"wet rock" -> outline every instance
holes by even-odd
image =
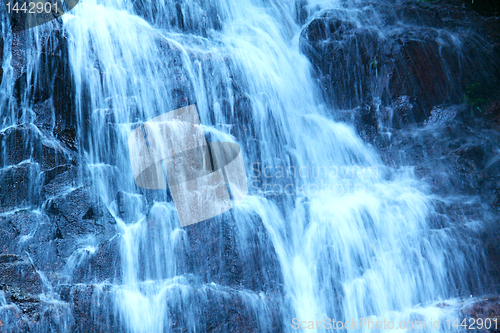
[[[87,327],[74,324],[73,315],[89,310],[82,318],[96,320],[89,308],[82,307],[82,312],[75,311],[73,300],[69,303],[59,301],[46,303],[37,296],[44,290],[47,297],[60,298],[47,289],[50,283],[59,293],[58,284],[73,279],[78,283],[120,279],[119,237],[112,239],[116,232],[113,218],[93,188],[81,186],[88,183],[88,178],[77,165],[76,151],[79,145],[77,137],[73,82],[70,69],[66,37],[59,19],[46,25],[47,30],[38,34],[37,47],[40,52],[40,65],[32,71],[27,68],[26,54],[30,40],[26,38],[27,34],[14,33],[12,37],[12,59],[14,88],[12,101],[13,113],[6,122],[21,124],[6,128],[0,134],[0,214],[0,246],[0,331],[16,332],[87,331]],[[71,261],[87,244],[94,244],[95,252],[79,265],[70,266]],[[120,331],[98,323],[98,332]]]
[[[198,298],[195,303],[200,304],[201,312],[201,321],[202,325],[201,329],[206,332],[251,332],[264,331],[281,332],[284,325],[281,321],[281,314],[278,307],[278,301],[268,296],[260,295],[239,293],[228,290],[221,291],[208,289],[205,294]],[[256,318],[253,312],[259,307],[260,303],[266,304],[272,316],[263,322],[259,322]],[[176,332],[180,332],[187,323],[183,323],[174,316],[172,321],[176,324],[172,327]]]
[[[6,214],[0,217],[0,221],[1,229],[9,232],[15,236],[13,237],[21,236],[25,236],[35,233],[38,223],[39,222],[43,222],[44,216],[39,213],[33,212],[29,210],[19,210],[15,212],[10,214]],[[4,249],[3,253],[16,253],[15,249],[16,247],[15,241],[10,244],[7,241],[0,243]],[[7,251],[6,252],[5,248],[12,249]]]
[[[1,249],[5,256],[15,258],[23,257],[27,255],[33,262],[37,270],[48,271],[54,272],[63,266],[64,260],[57,254],[57,245],[55,241],[55,230],[48,217],[41,213],[26,210],[22,210],[8,215],[0,217],[0,233],[3,237],[0,242]]]
[[[0,263],[11,264],[24,263],[22,256],[28,255],[36,269],[44,272],[50,283],[59,282],[69,277],[74,283],[91,282],[119,279],[121,271],[119,237],[115,237],[96,244],[96,251],[91,254],[84,256],[78,263],[79,255],[85,246],[85,237],[94,243],[106,237],[106,232],[95,232],[82,237],[74,235],[63,235],[59,225],[51,217],[39,212],[33,212],[24,210],[0,218],[0,233],[3,237],[0,243],[0,248],[3,254],[0,255]],[[89,221],[82,220],[80,224],[85,224]]]
[[[0,59],[3,59],[4,49],[4,42],[3,38],[0,38]],[[1,68],[0,71],[0,84],[1,84],[3,76],[3,68]],[[4,66],[0,66],[1,67],[3,67]]]
[[[35,205],[39,202],[39,188],[40,180],[38,177],[39,173],[39,169],[38,165],[29,163],[25,163],[14,166],[5,168],[0,171],[0,184],[2,185],[2,189],[0,192],[0,212],[4,212],[22,207],[29,207]]]
[[[8,128],[1,133],[0,134],[0,142],[2,150],[2,154],[0,154],[1,161],[4,166],[13,165],[29,159],[40,143],[40,137],[35,127],[31,125],[22,125]]]
[[[38,127],[41,132],[47,135],[53,133],[55,118],[54,113],[53,98],[49,98],[46,100],[41,102],[35,103],[32,109],[35,115],[35,119],[33,124]]]
[[[485,250],[485,254],[487,258],[488,262],[488,270],[490,274],[488,288],[487,292],[491,294],[492,293],[500,293],[500,232],[498,226],[500,222],[500,219],[496,219],[486,224],[486,226],[482,237],[482,241],[484,245]]]
[[[411,40],[411,34],[399,38],[399,45],[393,47],[394,64],[391,71],[388,89],[391,97],[407,95],[411,96],[426,109],[439,104],[454,102],[460,102],[462,98],[461,92],[463,88],[459,85],[460,79],[457,73],[452,72],[454,67],[461,65],[458,58],[461,51],[453,45],[450,39],[444,45],[436,40],[440,36],[431,28],[422,28],[415,40]]]
[[[425,113],[415,99],[413,99],[408,96],[400,96],[392,103],[391,107],[393,111],[392,120],[392,127],[395,129],[400,129],[408,126],[412,124],[423,123],[427,118]]]
[[[246,96],[238,96],[235,100],[233,110],[227,110],[226,116],[231,124],[234,124],[231,135],[232,134],[244,142],[251,138],[255,138],[255,130],[252,119],[251,120],[253,110],[252,109],[252,103],[250,99]]]
[[[372,105],[364,104],[354,110],[355,114],[355,123],[357,131],[360,135],[363,138],[367,141],[371,141],[375,138],[378,133],[378,116],[375,107]]]
[[[483,145],[467,145],[451,153],[456,155],[459,159],[459,163],[466,166],[472,170],[473,169],[484,168],[485,157],[485,153]]]
[[[415,167],[416,176],[424,178],[434,192],[444,195],[454,194],[471,195],[483,195],[485,201],[491,205],[499,175],[495,173],[495,162],[498,158],[496,142],[500,142],[500,132],[492,131],[484,127],[483,122],[477,122],[472,127],[455,118],[445,120],[445,115],[453,115],[463,107],[459,105],[443,109],[438,113],[444,116],[439,119],[434,116],[423,129],[416,131],[409,128],[393,132],[389,142],[382,140],[376,140],[377,148],[388,165],[397,167],[403,165],[411,165]]]
[[[71,163],[72,161],[71,155],[60,146],[57,142],[46,140],[42,142],[41,153],[41,169],[46,170],[53,169],[60,165]]]
[[[58,227],[59,232],[62,238],[80,236],[88,234],[95,234],[104,239],[110,239],[115,233],[114,226],[115,222],[112,216],[96,194],[95,189],[88,187],[80,187],[68,193],[52,199],[47,205],[47,210],[52,216]]]
[[[64,276],[71,279],[73,275],[73,270],[77,270],[76,277],[79,281],[102,281],[101,278],[105,279],[114,276],[115,266],[111,265],[102,268],[99,264],[106,260],[110,263],[120,261],[116,251],[107,251],[105,242],[111,239],[116,233],[114,224],[115,220],[96,195],[92,187],[81,187],[51,199],[46,203],[47,217],[48,222],[39,226],[33,238],[27,241],[27,245],[38,265],[54,274],[53,279],[57,281]],[[97,257],[93,257],[89,254],[83,253],[86,246],[97,246]]]
[[[42,282],[40,277],[33,266],[29,261],[22,260],[11,263],[4,263],[0,264],[0,283],[4,286],[18,288],[22,291],[16,294],[12,294],[13,301],[20,302],[33,302],[34,297],[28,294],[39,294],[42,290]]]
[[[61,141],[63,143],[70,149],[74,151],[78,150],[77,149],[76,136],[76,130],[74,126],[70,126],[61,130],[57,133],[57,139]]]
[[[16,207],[27,207],[31,205],[38,205],[40,202],[40,186],[43,179],[40,175],[41,171],[55,168],[58,164],[66,164],[72,161],[72,157],[62,148],[56,142],[43,139],[40,132],[32,125],[21,125],[8,128],[0,134],[0,145],[2,149],[0,156],[0,164],[4,166],[0,171],[0,184],[2,184],[2,190],[0,193],[0,212],[10,210]]]
[[[222,26],[221,19],[218,14],[216,7],[212,4],[207,2],[193,3],[188,1],[181,0],[166,4],[165,8],[166,12],[171,14],[170,20],[165,20],[162,14],[159,19],[158,15],[154,15],[155,11],[151,4],[146,2],[135,2],[134,5],[135,12],[153,25],[175,31],[180,31],[190,33],[207,37],[210,30],[221,30]]]
[[[305,0],[300,0],[295,2],[295,4],[296,22],[301,25],[306,23],[308,16],[307,10],[306,5],[307,7],[307,1]]]
[[[483,331],[488,332],[500,332],[500,324],[495,325],[495,321],[500,323],[500,297],[496,296],[491,296],[493,297],[482,298],[471,304],[466,306],[462,311],[464,315],[470,318],[480,319],[488,319],[492,322],[487,326],[491,327],[488,329],[485,328]]]
[[[320,18],[313,20],[301,34],[301,49],[309,58],[315,67],[326,100],[337,108],[352,109],[364,102],[369,102],[371,97],[370,88],[372,84],[372,70],[376,70],[373,65],[376,56],[377,42],[378,38],[375,32],[370,29],[357,26],[350,22],[325,14]],[[363,50],[359,50],[361,46]]]
[[[127,193],[122,191],[118,191],[116,195],[116,202],[119,215],[123,220],[129,223],[135,222],[140,218],[139,214],[145,210],[147,202],[144,196],[135,194]]]
[[[78,186],[81,181],[83,177],[80,175],[78,167],[73,165],[63,164],[48,170],[43,173],[43,179],[42,194],[46,197],[51,197],[56,196]]]
[[[446,107],[441,106],[435,107],[430,111],[431,115],[429,118],[427,123],[430,124],[441,125],[451,121],[459,114],[468,111],[467,105],[463,104],[454,106]]]
[[[486,108],[484,114],[485,119],[487,119],[493,127],[499,130],[500,130],[500,100],[493,100]]]
[[[464,5],[468,8],[475,11],[481,15],[486,16],[500,16],[500,3],[495,0],[486,0],[479,2],[471,0],[442,0],[442,2],[457,5]]]
[[[0,309],[0,330],[7,332],[45,332],[58,331],[71,326],[72,318],[67,311],[68,307],[62,302],[52,303],[48,303],[44,302],[39,299],[31,297],[23,293],[19,289],[13,288],[6,288],[4,291],[8,305],[3,305]]]
[[[7,332],[29,332],[29,322],[22,314],[21,310],[17,307],[13,305],[8,306],[3,306],[0,310],[0,330]]]
[[[20,33],[12,33],[12,58],[11,63],[13,70],[13,80],[16,81],[24,75],[26,71],[26,45],[25,47],[26,39],[26,34]],[[16,88],[20,88],[19,86],[19,82],[16,82]]]
[[[196,289],[192,287],[193,283],[189,287],[181,284],[169,285],[169,291],[165,295],[166,308],[163,330],[174,332],[184,332],[193,328],[193,322],[190,318],[196,317],[196,330],[206,332],[281,332],[283,326],[280,308],[282,301],[278,294],[257,294],[247,291],[242,292],[213,285],[197,285]],[[119,332],[125,329],[123,319],[115,309],[113,301],[117,296],[110,286],[85,285],[61,286],[59,290],[62,299],[70,304],[73,310],[74,321],[71,331],[100,332]],[[257,319],[256,315],[264,310],[272,315],[264,320]],[[180,298],[184,302],[179,302]]]
[[[69,58],[66,35],[63,31],[61,19],[57,19],[45,24],[46,30],[40,32],[37,46],[40,50],[40,65],[33,71],[28,70],[26,51],[32,46],[31,41],[26,33],[20,32],[14,32],[12,36],[12,56],[13,78],[15,82],[13,96],[16,100],[18,114],[22,115],[21,109],[25,107],[26,103],[32,107],[32,111],[36,118],[34,122],[41,129],[51,135],[57,136],[64,130],[73,128],[76,124],[76,113],[74,105],[74,91],[69,64]],[[32,93],[29,101],[25,101],[25,93],[29,88]]]
[[[34,93],[35,103],[50,103],[53,107],[53,111],[50,112],[52,131],[53,135],[63,142],[62,137],[72,137],[71,141],[74,141],[74,137],[69,134],[60,134],[65,131],[73,132],[76,125],[76,111],[74,101],[74,90],[69,61],[69,56],[67,36],[63,31],[61,19],[52,21],[52,30],[44,37],[41,50],[39,72],[36,78]],[[69,148],[74,149],[73,144],[68,144]]]
[[[353,109],[363,103],[379,100],[383,108],[402,103],[401,99],[409,98],[413,107],[411,111],[403,105],[400,119],[396,118],[396,128],[402,128],[409,122],[421,123],[429,117],[431,109],[436,106],[460,103],[467,99],[473,103],[495,94],[500,84],[500,49],[494,29],[495,22],[483,18],[474,13],[453,5],[404,1],[399,3],[378,3],[366,2],[355,8],[328,10],[321,13],[303,29],[300,39],[301,50],[312,62],[326,101],[336,109]],[[481,87],[471,96],[467,96],[467,87]],[[468,30],[463,29],[463,22],[467,22]]]
[[[18,256],[13,254],[1,254],[0,257],[0,264],[9,263],[11,263],[22,260],[20,259],[22,258]]]
[[[374,140],[375,146],[386,164],[393,167],[412,166],[416,177],[421,179],[429,185],[428,190],[444,198],[448,202],[454,202],[457,195],[462,201],[442,209],[437,216],[431,216],[432,223],[438,228],[456,226],[466,221],[481,221],[483,229],[480,233],[480,241],[486,252],[485,259],[485,271],[489,271],[480,277],[490,280],[485,284],[488,292],[498,292],[500,288],[500,267],[498,263],[500,259],[500,232],[498,228],[500,208],[500,156],[497,145],[500,141],[500,131],[491,126],[491,120],[479,118],[472,122],[465,122],[463,113],[470,114],[470,108],[463,104],[434,108],[430,118],[425,126],[417,129],[409,127],[393,131],[392,135]]]
[[[119,283],[121,279],[122,269],[120,246],[121,238],[118,236],[99,244],[99,245],[95,253],[90,254],[88,259],[82,262],[76,267],[72,273],[72,283],[87,283],[105,281]]]
[[[25,124],[8,128],[0,134],[0,144],[2,148],[2,154],[0,154],[0,161],[5,166],[17,164],[29,160],[40,164],[41,170],[51,169],[60,164],[66,164],[72,159],[71,154],[63,149],[58,142],[45,138],[37,128],[30,124]]]
[[[113,295],[109,286],[83,285],[75,285],[73,286],[61,286],[60,292],[64,300],[71,304],[72,314],[75,319],[71,328],[72,332],[97,332],[101,333],[110,332],[118,332],[122,331],[119,321],[114,310]]]
[[[229,214],[220,218],[214,218],[204,222],[191,225],[185,228],[191,247],[189,261],[189,271],[197,276],[201,276],[206,283],[212,282],[236,288],[244,288],[255,291],[281,290],[283,282],[282,274],[274,248],[259,218],[256,216],[249,221],[240,221],[239,223],[245,224],[249,223],[246,228],[251,228],[253,232],[247,229],[245,233],[249,239],[240,240],[237,224],[231,219]],[[247,244],[244,251],[240,242]]]

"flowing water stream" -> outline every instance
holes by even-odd
[[[260,332],[273,332],[273,316],[268,300],[272,294],[279,304],[279,330],[286,332],[295,332],[292,320],[315,321],[327,317],[342,321],[361,318],[391,321],[426,320],[428,332],[430,320],[451,318],[454,309],[437,306],[441,302],[468,296],[470,289],[481,287],[481,281],[471,272],[478,271],[481,253],[460,240],[463,235],[453,228],[435,225],[429,217],[440,198],[429,195],[426,186],[414,178],[411,169],[393,170],[385,166],[371,147],[364,143],[349,126],[333,121],[322,101],[308,61],[299,51],[299,36],[302,26],[296,23],[295,2],[284,0],[194,0],[178,1],[82,0],[72,11],[62,17],[69,50],[69,64],[74,83],[82,156],[103,201],[117,221],[121,247],[121,278],[96,286],[111,289],[113,309],[101,306],[95,297],[94,312],[113,314],[127,332],[166,332],[182,326],[189,332],[203,332],[205,325],[200,319],[210,298],[236,297],[241,300],[241,308],[256,324]],[[167,192],[142,190],[135,186],[127,144],[128,136],[140,123],[187,104],[196,104],[207,141],[236,142],[243,151],[250,195],[233,210],[213,219],[210,223],[217,228],[233,221],[236,248],[232,249],[251,267],[258,267],[253,290],[246,284],[224,284],[214,280],[209,273],[191,270],[192,247],[186,230],[192,227],[181,228],[174,205]],[[340,8],[340,3],[320,1],[315,6]],[[121,208],[116,196],[117,190],[127,199],[128,205]],[[273,275],[269,257],[278,260],[278,275]],[[41,30],[43,26],[30,32],[35,44]],[[70,273],[76,261],[70,261],[66,268]],[[30,60],[37,67],[36,50]],[[311,19],[317,7],[309,6]],[[82,248],[94,245],[90,239]],[[213,244],[206,244],[207,256]]]

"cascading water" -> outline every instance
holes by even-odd
[[[362,318],[391,321],[425,320],[429,331],[429,320],[452,318],[453,311],[436,305],[442,301],[464,296],[482,284],[473,271],[480,271],[481,254],[472,245],[461,244],[458,228],[440,226],[430,220],[435,202],[442,200],[427,194],[425,185],[415,180],[411,169],[395,170],[385,167],[375,153],[346,125],[332,121],[321,103],[308,60],[299,52],[298,40],[301,28],[295,21],[295,4],[285,1],[172,1],[82,0],[72,11],[62,17],[69,50],[69,65],[74,86],[83,164],[89,171],[103,201],[117,222],[121,247],[121,272],[114,279],[97,285],[92,307],[95,316],[103,315],[119,322],[124,332],[208,331],[205,315],[236,304],[231,299],[238,299],[238,309],[253,321],[251,330],[294,332],[294,320],[313,322],[329,317],[339,321]],[[207,141],[235,142],[242,148],[248,175],[249,196],[233,210],[202,224],[209,224],[214,240],[200,237],[206,244],[192,244],[189,233],[201,226],[180,227],[174,204],[166,191],[140,189],[134,183],[127,143],[128,135],[141,123],[179,107],[196,103]],[[253,275],[249,280],[227,282],[233,268],[223,264],[209,271],[202,271],[195,249],[222,259],[221,253],[213,253],[213,247],[222,245],[227,229],[231,230],[233,250]],[[66,263],[66,278],[84,259],[79,251]],[[82,242],[81,250],[91,257],[93,244],[93,239]],[[229,326],[222,318],[213,331],[227,331]],[[35,41],[43,34],[43,26],[30,32]],[[111,297],[112,309],[106,308],[101,299]],[[277,302],[279,311],[271,309],[271,302]]]

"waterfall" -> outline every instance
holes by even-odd
[[[452,304],[481,286],[481,279],[470,272],[480,271],[481,253],[472,243],[462,242],[459,227],[443,226],[432,219],[436,204],[444,199],[431,194],[425,183],[416,179],[411,168],[393,169],[385,166],[372,147],[362,141],[350,126],[332,120],[331,111],[323,103],[307,59],[299,50],[299,37],[302,26],[296,22],[296,6],[292,1],[274,0],[191,0],[179,1],[81,0],[72,11],[62,16],[77,115],[78,137],[82,174],[89,173],[102,201],[116,222],[120,246],[120,274],[104,282],[96,281],[92,315],[118,322],[123,332],[205,332],[209,324],[214,331],[232,331],[226,319],[231,311],[241,312],[250,322],[246,331],[271,332],[295,332],[295,321],[322,321],[327,317],[343,322],[367,317],[374,321],[425,321],[428,333],[430,321],[451,318],[455,308],[438,305],[445,301]],[[196,105],[203,131],[208,142],[232,142],[241,148],[246,169],[249,195],[231,210],[207,221],[181,228],[175,205],[168,191],[142,189],[135,185],[127,141],[131,132],[149,120],[186,105]],[[89,239],[65,268],[69,277],[86,252],[91,257],[95,244]],[[234,268],[220,250],[229,245],[241,266]],[[340,3],[317,1],[309,6],[311,20],[317,8],[328,5],[341,9]],[[44,36],[44,25],[28,32],[34,43]],[[43,65],[36,54],[28,58],[35,67]],[[3,121],[4,129],[17,121],[12,110],[11,123]],[[441,331],[455,330],[441,325]]]

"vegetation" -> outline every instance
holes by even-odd
[[[465,90],[465,94],[464,98],[466,102],[471,108],[473,112],[481,113],[483,108],[489,100],[484,96],[482,89],[481,83],[475,82],[468,85]]]

